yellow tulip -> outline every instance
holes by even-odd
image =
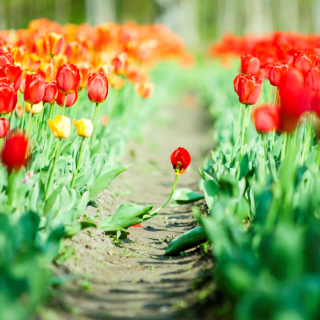
[[[93,131],[93,125],[91,120],[90,119],[82,118],[81,120],[77,121],[78,120],[73,120],[73,123],[77,130],[77,135],[85,138],[89,138],[92,135]]]
[[[41,102],[37,104],[33,104],[32,107],[32,114],[36,114],[40,113],[43,109],[43,103],[41,100]],[[26,113],[30,113],[31,106],[32,105],[27,102],[25,102],[25,109]]]
[[[70,136],[71,130],[71,119],[65,116],[55,116],[55,118],[53,122],[50,118],[47,122],[48,125],[54,136],[54,137],[59,138],[67,138]]]

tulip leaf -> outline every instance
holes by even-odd
[[[89,196],[89,191],[85,191],[82,196],[80,201],[77,206],[77,212],[76,219],[80,217],[83,213],[88,202]]]
[[[69,238],[73,236],[82,230],[86,228],[91,228],[89,227],[95,228],[97,227],[95,223],[90,222],[86,221],[82,221],[80,222],[75,224],[69,228],[67,230],[64,235],[64,238]]]
[[[69,211],[74,207],[76,199],[76,193],[74,189],[70,189],[64,186],[61,191],[60,203],[60,207],[64,212],[68,212]]]
[[[106,234],[107,235],[116,235],[118,239],[126,239],[129,232],[127,230],[120,226],[111,225],[107,225],[101,228]],[[119,232],[121,232],[121,235],[119,235]]]
[[[199,169],[200,176],[201,176],[203,180],[213,180],[213,177],[209,175],[209,174],[205,172],[201,169]]]
[[[110,221],[110,225],[120,226],[123,228],[127,228],[133,225],[140,223],[144,221],[144,216],[148,215],[151,211],[153,207],[152,205],[144,206],[142,206],[134,204],[122,204],[117,211]]]
[[[170,242],[166,250],[165,255],[173,256],[174,255],[178,255],[179,253],[184,251],[195,247],[202,243],[207,241],[207,237],[203,228],[201,227],[197,227],[193,229],[186,232]]]
[[[131,165],[127,165],[129,166],[125,166],[117,168],[106,173],[94,181],[94,182],[90,189],[89,194],[89,200],[91,200],[95,197],[110,185],[110,184],[114,179],[116,177],[121,173],[128,169]]]
[[[180,190],[176,190],[173,196],[174,201],[172,201],[171,206],[175,206],[192,203],[198,201],[202,199],[204,199],[204,195],[193,191],[190,189],[178,189]]]

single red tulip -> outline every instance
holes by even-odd
[[[320,70],[318,67],[314,67],[310,69],[306,77],[306,83],[308,87],[309,88],[313,91],[317,91],[316,92],[320,90]]]
[[[9,65],[13,65],[14,63],[13,57],[11,53],[1,53],[0,56],[0,67],[2,67],[9,64]]]
[[[240,103],[248,105],[252,105],[256,103],[259,99],[261,92],[261,88],[262,80],[257,77],[240,74],[234,79],[234,89],[237,94],[238,94]]]
[[[78,92],[76,91],[75,91],[72,93],[67,95],[66,105],[65,105],[67,107],[71,107],[77,100],[78,96]],[[63,107],[64,105],[64,101],[66,96],[65,94],[59,91],[58,92],[56,100],[57,104],[61,107]]]
[[[26,133],[15,131],[11,131],[7,136],[4,146],[1,153],[1,159],[2,163],[6,166],[9,171],[13,170],[18,170],[24,165],[26,161],[26,157],[28,146],[28,139],[25,134]]]
[[[0,83],[0,114],[7,114],[11,112],[15,109],[17,102],[17,94],[12,85],[8,85],[7,83]]]
[[[43,101],[46,102],[52,102],[56,98],[58,91],[57,85],[55,81],[50,81],[50,82],[46,84],[45,90],[45,94],[43,98]]]
[[[88,78],[87,87],[88,93],[89,100],[95,103],[100,103],[106,100],[106,99],[108,95],[108,81],[104,73],[102,72],[97,72],[99,73],[94,73]]]
[[[176,174],[183,174],[191,162],[191,158],[189,152],[184,148],[179,147],[173,152],[170,159],[173,166],[173,168]]]
[[[253,55],[247,54],[241,56],[241,72],[245,74],[254,75],[256,75],[258,72],[260,68],[260,60],[256,57],[251,56]]]
[[[269,81],[271,85],[275,86],[279,86],[282,76],[286,74],[288,72],[289,66],[286,64],[282,64],[278,65],[274,65],[273,68],[272,66],[269,72]]]
[[[23,71],[19,66],[15,65],[8,65],[10,64],[3,66],[3,69],[9,79],[10,83],[12,83],[14,87],[15,90],[18,91],[20,87],[21,84]]]
[[[291,67],[288,71],[286,75],[282,76],[281,82],[279,86],[280,106],[283,112],[290,114],[298,118],[305,112],[310,109],[311,91],[305,84],[305,79],[303,73],[299,70],[295,68]]]
[[[295,67],[303,72],[307,72],[310,70],[313,65],[314,60],[310,55],[302,54],[297,54],[295,58],[293,63],[294,67]]]
[[[78,85],[80,81],[80,76],[79,71],[76,65],[72,64],[67,65],[66,63],[58,68],[56,76],[57,86],[59,90],[63,93],[68,94],[72,93],[77,90]]]
[[[6,137],[9,131],[10,123],[9,119],[1,118],[0,119],[0,138],[2,138]]]
[[[43,99],[45,92],[46,86],[46,82],[44,78],[40,75],[36,74],[26,75],[25,87],[24,94],[24,100],[29,103],[32,104],[36,104],[40,103]]]
[[[253,110],[251,115],[257,132],[262,133],[266,133],[271,132],[275,130],[277,131],[279,127],[279,107],[275,105],[264,104],[264,105],[259,106]]]

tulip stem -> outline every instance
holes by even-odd
[[[26,111],[25,113],[25,108],[23,108],[23,112],[21,121],[21,125],[20,126],[22,131],[24,129],[24,125],[25,115]]]
[[[49,195],[50,190],[52,186],[53,181],[53,177],[55,169],[57,162],[57,161],[59,157],[61,146],[61,139],[58,139],[56,150],[55,158],[53,164],[50,174],[49,180],[48,183],[45,194],[45,200],[47,200]]]
[[[29,115],[27,129],[27,136],[30,137],[31,126],[32,118],[32,111],[33,105],[31,104],[30,106]]]
[[[232,152],[231,161],[232,162],[235,156],[235,155],[237,148],[239,132],[240,128],[240,124],[242,111],[242,104],[240,104],[240,109],[238,119],[237,125],[236,134],[235,140]]]
[[[241,143],[240,150],[239,165],[237,169],[237,178],[239,178],[240,174],[240,169],[241,163],[243,152],[243,147],[245,139],[245,134],[246,124],[247,118],[246,120],[247,110],[248,105],[245,105],[245,107],[242,122],[242,130]]]
[[[85,137],[83,137],[82,140],[80,148],[79,157],[77,163],[75,173],[74,171],[72,181],[70,186],[71,190],[74,186],[74,183],[77,175],[79,171],[82,159],[83,152],[85,148]]]
[[[66,104],[67,98],[67,94],[65,94],[63,108],[62,112],[62,116],[64,116],[66,111]]]
[[[167,205],[171,199],[174,193],[176,186],[178,178],[178,174],[176,174],[175,179],[171,193],[169,197],[165,203],[160,207],[151,213],[150,216],[153,217],[155,215]]]
[[[320,144],[318,144],[317,149],[317,153],[315,162],[318,170],[320,169]]]
[[[310,119],[308,119],[308,124],[305,138],[303,150],[302,155],[302,165],[304,162],[306,157],[307,149],[309,149],[309,139],[311,132],[311,127],[312,125]]]
[[[39,143],[39,138],[42,125],[44,118],[44,114],[45,114],[44,110],[45,106],[45,102],[42,110],[41,113],[39,120],[40,120],[39,122],[38,129],[37,140]],[[40,119],[41,117],[41,121]]]
[[[288,136],[287,133],[284,133],[283,145],[282,146],[281,156],[280,160],[283,161],[285,157],[286,149],[287,140]]]
[[[266,160],[268,160],[268,145],[267,134],[262,134],[263,138],[264,149],[265,159]]]
[[[93,126],[93,132],[91,138],[91,149],[92,149],[95,138],[96,126],[96,120],[98,108],[99,104],[97,103],[96,102],[95,113],[94,111]]]

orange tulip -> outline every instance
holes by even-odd
[[[135,90],[138,95],[143,98],[148,98],[153,94],[154,88],[155,87],[154,83],[146,82],[142,82],[144,83],[137,83],[135,86]]]

